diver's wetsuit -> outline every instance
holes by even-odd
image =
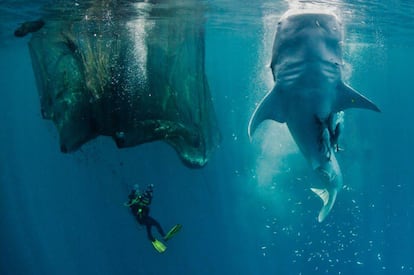
[[[149,206],[152,200],[152,193],[153,191],[151,186],[148,186],[146,191],[141,195],[136,190],[132,190],[129,196],[129,205],[133,214],[136,218],[139,224],[147,226],[146,227],[148,239],[152,242],[156,241],[152,234],[151,227],[154,226],[156,227],[160,235],[164,237],[165,234],[161,226],[158,221],[148,215],[150,210]]]

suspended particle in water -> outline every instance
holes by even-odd
[[[381,255],[379,252],[377,255],[377,258],[380,262],[382,259]]]

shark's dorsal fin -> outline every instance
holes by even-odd
[[[349,86],[342,82],[338,85],[337,89],[338,95],[337,93],[337,98],[334,111],[336,112],[350,108],[358,108],[369,109],[380,113],[380,110],[375,104],[355,90]]]
[[[318,217],[318,221],[321,222],[325,219],[330,212],[335,202],[337,194],[337,190],[335,189],[330,190],[324,189],[311,188],[311,189],[314,193],[320,197],[323,202],[323,206],[319,213]]]
[[[282,91],[275,86],[261,101],[256,108],[249,122],[248,129],[248,134],[250,138],[260,123],[268,119],[274,120],[278,122],[283,123],[286,121],[286,117],[285,104],[283,104],[283,100]]]

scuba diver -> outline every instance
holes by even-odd
[[[143,193],[140,192],[138,185],[134,185],[134,187],[131,191],[129,195],[129,201],[124,205],[129,207],[140,225],[145,225],[147,233],[148,238],[156,250],[161,253],[166,250],[165,244],[155,238],[152,234],[152,226],[155,226],[158,232],[163,238],[164,241],[167,241],[173,237],[181,229],[182,225],[176,224],[166,235],[164,232],[159,222],[150,216],[149,215],[150,210],[149,206],[151,203],[153,195],[153,186],[151,183]]]

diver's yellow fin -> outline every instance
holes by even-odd
[[[160,253],[166,252],[165,251],[167,248],[162,242],[155,239],[152,243],[152,244],[156,250]]]
[[[181,230],[182,226],[181,224],[175,224],[177,225],[173,226],[171,230],[165,235],[164,240],[167,241],[177,234],[180,230]]]

